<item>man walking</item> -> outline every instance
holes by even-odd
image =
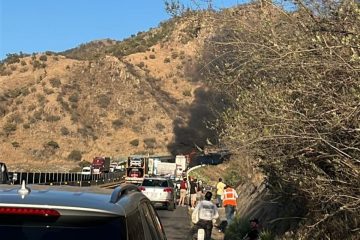
[[[216,195],[217,193],[217,205],[218,207],[222,207],[222,197],[224,189],[226,185],[222,182],[222,178],[219,178],[219,181],[216,186],[217,191]]]
[[[213,220],[217,219],[219,216],[218,210],[216,206],[216,205],[211,202],[212,193],[210,192],[206,192],[205,196],[205,200],[199,202],[195,209],[194,210],[193,214],[198,214],[198,221],[190,230],[189,234],[188,239],[193,239],[193,235],[200,229],[204,229],[205,233],[205,240],[211,240],[211,236],[213,225]]]
[[[191,178],[190,183],[190,195],[191,207],[193,210],[196,204],[197,188],[197,180],[193,178]]]
[[[232,220],[234,216],[235,211],[237,204],[236,200],[238,197],[238,196],[235,190],[228,184],[225,189],[222,196],[223,200],[223,204],[225,208],[225,212],[228,225],[230,225]]]

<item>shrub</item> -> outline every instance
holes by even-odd
[[[157,57],[153,54],[150,54],[149,57],[151,59],[155,59]]]
[[[60,128],[60,131],[63,136],[65,136],[69,134],[69,130],[65,127],[64,126]]]
[[[8,119],[8,122],[14,123],[19,124],[17,123],[22,123],[23,121],[23,120],[22,116],[18,113],[16,113],[12,114]]]
[[[43,111],[44,110],[41,110],[34,112],[33,117],[38,120],[41,120],[42,119]]]
[[[146,148],[155,148],[156,146],[156,139],[154,138],[147,138],[143,140],[144,143]]]
[[[122,120],[118,119],[117,119],[113,121],[112,124],[115,129],[116,129],[120,128],[123,124]]]
[[[35,60],[32,62],[33,68],[34,70],[42,68],[45,68],[46,66],[46,64],[44,63],[39,62],[41,61]]]
[[[176,52],[172,52],[171,57],[172,59],[176,59],[178,57],[178,53]]]
[[[45,144],[45,147],[49,147],[53,149],[55,149],[60,148],[59,144],[57,142],[53,141],[49,141],[49,142]]]
[[[78,122],[79,117],[79,113],[78,115],[77,111],[72,111],[71,114],[71,120],[74,122]]]
[[[44,104],[45,103],[45,99],[46,99],[44,95],[38,94],[37,97],[37,99],[40,104]]]
[[[125,111],[125,114],[131,116],[132,114],[133,116],[135,112],[133,110],[129,109]]]
[[[48,88],[44,88],[44,92],[48,95],[49,95],[54,93],[54,90]]]
[[[192,91],[188,89],[183,91],[183,95],[187,97],[191,97],[192,96],[191,92]]]
[[[156,128],[160,131],[161,131],[166,127],[161,123],[156,123]]]
[[[99,107],[103,108],[107,108],[110,103],[111,99],[108,95],[103,94],[99,96],[98,99],[98,103]]]
[[[16,54],[6,54],[6,56],[7,56],[5,60],[2,60],[8,64],[18,63],[20,62],[20,58],[22,54],[19,54],[21,55],[14,53]]]
[[[275,236],[274,235],[271,231],[267,230],[264,230],[260,232],[260,239],[263,240],[275,240]]]
[[[51,80],[49,81],[51,85],[53,88],[57,88],[61,86],[61,80],[58,78],[51,78],[53,79],[49,79]]]
[[[20,145],[18,142],[15,141],[11,143],[12,145],[15,149],[21,146]]]
[[[4,133],[8,136],[9,135],[17,129],[16,124],[10,123],[6,123],[3,127],[3,129]]]
[[[250,225],[249,220],[248,218],[244,218],[234,217],[233,221],[232,222],[226,229],[224,239],[238,240],[242,240],[245,236],[250,230]]]
[[[76,93],[72,94],[69,98],[69,101],[74,103],[78,102],[79,99],[79,95]]]
[[[10,98],[15,98],[21,95],[21,89],[19,88],[14,88],[16,89],[12,89],[7,92],[6,91],[6,96],[8,96]]]
[[[68,159],[70,160],[77,161],[81,161],[82,157],[82,154],[80,150],[72,150],[70,154],[68,155]]]
[[[52,115],[47,115],[44,120],[50,122],[55,122],[60,120],[62,118],[60,116]]]
[[[145,63],[143,62],[141,62],[138,64],[136,65],[140,68],[143,68],[145,65]]]
[[[139,144],[139,140],[137,139],[132,139],[134,140],[130,141],[130,144],[133,146],[137,147]]]
[[[164,63],[170,63],[170,58],[166,57],[164,60]]]
[[[23,87],[22,89],[21,87],[21,92],[22,96],[28,96],[26,95],[30,94],[30,90],[26,87]]]
[[[25,123],[24,125],[23,123],[23,128],[25,129],[29,129],[30,128],[30,124],[29,123]]]
[[[232,168],[234,169],[229,169],[224,177],[224,182],[231,185],[232,186],[236,187],[237,186],[244,180],[242,173],[238,168]]]
[[[45,55],[43,55],[39,57],[39,60],[45,62],[43,61],[47,61],[47,56]]]

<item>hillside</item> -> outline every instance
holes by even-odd
[[[228,148],[232,154],[230,161],[220,166],[203,168],[193,174],[213,184],[220,176],[243,192],[239,200],[239,215],[226,234],[229,239],[243,239],[247,217],[261,217],[266,235],[276,234],[280,239],[358,239],[360,217],[360,124],[360,4],[355,1],[295,1],[291,11],[267,1],[260,1],[220,11],[188,11],[146,32],[140,32],[123,41],[98,40],[61,53],[48,52],[31,55],[10,55],[0,66],[0,148],[11,170],[45,169],[68,170],[78,166],[81,160],[89,160],[96,155],[124,156],[137,153],[162,154],[186,152],[195,146],[204,147],[208,144]]]
[[[108,155],[117,158],[137,153],[168,154],[187,151],[194,147],[194,143],[202,146],[206,139],[212,137],[212,133],[207,130],[204,122],[208,116],[206,102],[198,97],[206,95],[207,88],[188,74],[196,60],[196,53],[201,46],[209,30],[205,25],[198,29],[197,35],[191,35],[189,26],[195,28],[194,21],[199,22],[199,17],[195,14],[190,14],[186,17],[163,23],[157,28],[122,41],[105,40],[95,41],[58,54],[50,52],[27,55],[11,55],[1,64],[0,89],[0,112],[1,140],[0,151],[7,156],[6,162],[12,170],[58,169],[67,170],[77,167],[80,160],[90,161],[96,155]]]

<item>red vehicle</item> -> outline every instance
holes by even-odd
[[[94,157],[93,161],[91,165],[91,170],[93,174],[95,174],[108,173],[110,169],[110,157]]]
[[[130,183],[141,183],[147,173],[147,166],[148,158],[144,156],[130,156],[128,159],[126,171],[125,182]]]

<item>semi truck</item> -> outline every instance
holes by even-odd
[[[176,155],[175,159],[175,163],[178,165],[180,165],[180,168],[183,170],[181,171],[185,171],[188,165],[188,160],[185,155]]]
[[[144,178],[148,173],[148,166],[149,158],[146,156],[136,155],[134,156],[129,156],[127,162],[126,167],[126,171],[125,182],[129,183],[138,184],[142,183],[142,182]]]
[[[110,171],[110,164],[111,158],[109,157],[94,157],[94,158],[91,165],[91,170],[92,174],[96,174],[107,173]]]
[[[177,165],[176,163],[162,162],[158,162],[157,165],[157,175],[166,176],[174,177],[175,178],[177,174],[176,173],[177,169]]]

